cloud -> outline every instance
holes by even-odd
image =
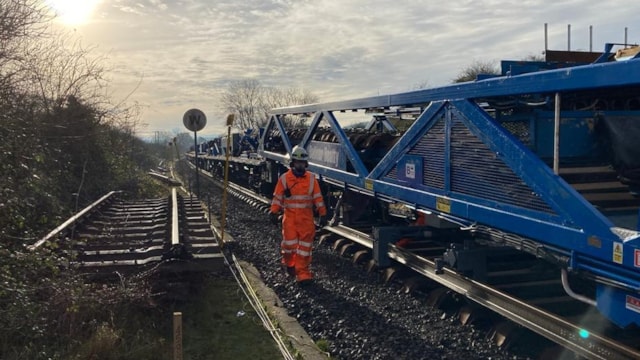
[[[567,45],[567,24],[572,23],[572,49],[589,49],[588,28],[594,24],[593,50],[602,50],[604,42],[622,42],[624,27],[635,23],[632,10],[636,2],[621,0],[613,7],[605,2],[589,0],[558,1],[542,5],[539,1],[476,0],[454,0],[446,2],[412,0],[396,3],[385,0],[325,0],[321,1],[299,0],[122,0],[102,3],[96,20],[79,29],[86,41],[107,52],[114,68],[113,85],[122,93],[129,93],[142,78],[142,84],[132,97],[148,106],[142,119],[155,129],[180,127],[182,115],[188,108],[199,107],[209,115],[210,121],[203,133],[222,131],[225,113],[218,105],[218,97],[230,81],[254,77],[268,86],[305,88],[318,95],[322,101],[333,101],[409,90],[414,84],[427,82],[432,86],[448,84],[472,60],[517,59],[544,51],[543,23],[549,23],[549,48],[565,49]],[[638,33],[633,33],[629,40],[637,41]]]

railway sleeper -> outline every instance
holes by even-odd
[[[490,338],[494,341],[496,345],[502,348],[506,349],[517,340],[519,339],[523,332],[523,328],[515,323],[507,320],[504,320],[495,325],[491,330],[489,334]]]

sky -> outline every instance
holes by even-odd
[[[640,5],[636,0],[619,0],[612,2],[588,0],[549,1],[463,0],[436,1],[431,0],[63,0],[43,0],[57,14],[56,23],[73,31],[85,46],[95,47],[94,53],[106,55],[114,100],[127,98],[143,105],[142,122],[147,126],[139,131],[139,136],[150,137],[157,131],[174,133],[187,131],[182,124],[183,113],[192,108],[201,109],[207,116],[207,126],[197,135],[210,136],[224,132],[226,113],[218,100],[230,82],[247,79],[256,79],[266,86],[307,89],[323,102],[343,100],[409,91],[422,84],[435,87],[450,83],[463,69],[474,61],[492,61],[521,59],[529,55],[541,55],[544,50],[544,23],[548,24],[548,48],[554,50],[566,50],[568,45],[568,25],[571,24],[571,50],[589,50],[589,26],[593,26],[593,51],[602,51],[605,42],[624,43],[626,26],[630,43],[640,42],[640,28],[634,27]]]

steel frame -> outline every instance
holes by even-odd
[[[339,183],[373,195],[395,200],[448,217],[453,217],[469,225],[479,223],[536,240],[546,250],[559,253],[569,258],[568,268],[575,271],[582,270],[591,273],[602,282],[624,288],[637,296],[640,286],[640,269],[634,261],[634,253],[640,250],[640,233],[629,231],[626,239],[616,233],[614,225],[538,157],[521,143],[472,100],[524,94],[546,95],[581,90],[602,90],[626,86],[640,88],[640,61],[635,59],[622,62],[601,63],[513,76],[506,76],[418,91],[335,102],[274,109],[268,127],[275,126],[280,130],[287,152],[291,150],[291,142],[287,137],[282,117],[286,115],[313,114],[313,120],[299,145],[307,147],[321,120],[326,120],[337,137],[342,150],[355,171],[350,172],[316,164],[310,158],[310,169],[333,183]],[[457,118],[552,209],[553,213],[538,211],[453,192],[450,188],[451,161],[449,153],[452,115]],[[377,165],[369,173],[333,113],[335,111],[417,105],[431,103]],[[438,119],[445,119],[445,190],[432,188],[423,185],[415,186],[385,177],[432,127]],[[286,156],[264,150],[262,140],[260,151],[264,157],[285,163]],[[613,263],[614,247],[619,244],[623,246],[622,264]],[[444,208],[439,206],[440,201],[445,201],[451,206]]]

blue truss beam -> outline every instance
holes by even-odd
[[[420,104],[432,101],[448,99],[472,99],[482,97],[492,97],[528,94],[550,93],[599,88],[635,85],[640,85],[640,62],[638,58],[625,61],[594,64],[526,74],[514,76],[506,76],[487,79],[479,81],[454,84],[436,88],[419,90],[411,92],[362,98],[353,100],[287,107],[272,110],[272,114],[291,114],[314,113],[321,111],[334,111]]]

